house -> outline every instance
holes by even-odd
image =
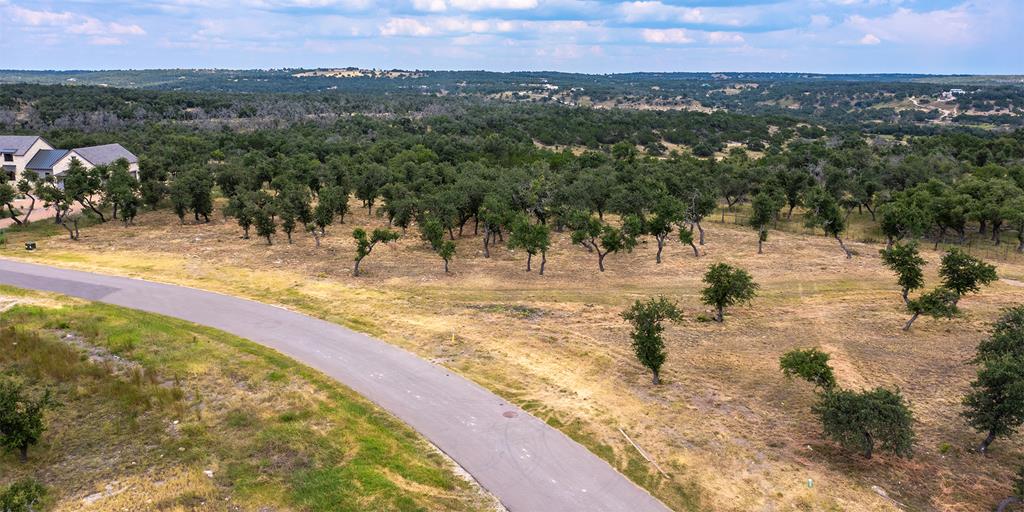
[[[12,181],[19,178],[29,162],[40,151],[53,150],[53,146],[39,136],[12,136],[0,135],[0,165],[5,178]]]
[[[36,136],[0,136],[0,158],[3,162],[3,170],[9,180],[18,180],[27,169],[42,177],[53,176],[58,183],[63,181],[62,174],[66,172],[73,160],[78,160],[85,168],[90,169],[94,167],[108,165],[120,159],[125,159],[129,164],[129,172],[133,177],[138,178],[139,165],[138,157],[119,144],[110,144],[70,149],[57,149],[40,137]]]

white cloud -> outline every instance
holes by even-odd
[[[525,36],[539,36],[555,34],[564,38],[567,35],[576,40],[581,36],[594,37],[602,27],[585,22],[573,20],[561,21],[545,21],[482,19],[465,16],[435,16],[423,18],[389,18],[378,30],[382,36],[398,36],[421,37],[461,36],[471,34],[481,34],[504,35],[515,33]]]
[[[876,45],[881,43],[881,39],[876,36],[872,34],[865,34],[858,42],[862,45]]]
[[[864,6],[893,5],[899,5],[903,3],[903,0],[828,0],[830,3],[846,7],[857,6],[861,7]]]
[[[716,31],[707,33],[707,40],[709,44],[730,45],[745,44],[745,40],[742,35],[734,32],[726,32]]]
[[[689,33],[682,29],[644,29],[641,33],[642,37],[646,42],[658,44],[681,44],[690,43],[695,40],[687,34]]]
[[[497,10],[519,10],[532,9],[538,7],[538,0],[449,0],[452,7],[456,9],[468,11]]]
[[[434,34],[434,30],[428,26],[416,19],[410,18],[391,18],[384,23],[380,28],[380,34],[383,36],[403,36],[422,37],[429,36]]]
[[[414,9],[425,12],[442,12],[448,9],[445,0],[413,0],[412,4]]]
[[[75,34],[98,36],[109,38],[111,34],[137,36],[146,34],[145,30],[138,25],[113,22],[105,22],[89,16],[80,15],[66,11],[58,12],[43,10],[33,10],[10,4],[5,10],[8,16],[14,23],[35,27],[64,31]]]
[[[688,23],[697,23],[706,21],[700,9],[668,5],[656,0],[639,0],[641,1],[626,2],[619,5],[618,9],[626,22],[657,21],[672,21]]]
[[[240,2],[243,6],[266,10],[295,9],[320,9],[331,8],[353,10],[364,10],[374,5],[374,0],[244,0]],[[227,2],[227,6],[231,7],[234,6],[235,2]],[[194,0],[184,0],[189,4],[194,4]]]
[[[415,10],[422,12],[431,12],[435,13],[444,12],[450,8],[452,9],[470,12],[502,10],[525,10],[537,8],[539,4],[538,0],[412,0],[412,5]]]
[[[969,4],[962,4],[950,9],[919,12],[904,8],[899,8],[885,16],[870,18],[858,15],[851,16],[845,20],[842,27],[873,36],[874,39],[913,44],[952,45],[968,43],[983,35],[985,31],[982,20],[984,9],[970,8]]]

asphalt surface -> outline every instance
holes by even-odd
[[[601,511],[632,512],[668,510],[664,505],[620,474],[608,464],[554,428],[472,382],[400,348],[334,324],[270,305],[197,289],[77,271],[0,259],[0,284],[59,293],[165,315],[216,328],[270,347],[338,380],[402,420],[450,456],[511,511]]]

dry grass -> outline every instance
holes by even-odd
[[[833,240],[802,234],[795,224],[771,233],[764,255],[757,256],[754,231],[729,224],[709,223],[705,255],[698,259],[677,243],[666,250],[665,264],[655,265],[653,241],[630,254],[609,256],[605,274],[598,273],[596,257],[569,243],[568,233],[557,234],[545,276],[524,272],[526,256],[498,247],[489,259],[482,258],[479,237],[461,237],[451,275],[442,274],[442,263],[412,232],[396,244],[380,247],[364,261],[365,277],[351,278],[352,227],[385,224],[361,211],[330,231],[319,251],[304,234],[292,245],[239,240],[240,230],[230,222],[182,226],[167,212],[145,213],[131,229],[112,224],[85,229],[79,244],[56,238],[40,240],[40,252],[26,255],[15,243],[1,253],[67,266],[143,277],[224,291],[284,305],[367,331],[446,365],[530,409],[577,438],[676,508],[729,510],[891,510],[894,505],[871,490],[876,485],[911,510],[983,510],[1008,493],[1010,476],[1024,448],[1020,438],[999,442],[990,456],[980,457],[969,450],[979,439],[957,415],[973,371],[965,362],[1001,308],[1022,301],[1021,289],[1003,281],[961,302],[966,314],[952,321],[919,320],[910,334],[899,331],[905,317],[893,277],[880,265],[876,244],[865,244],[869,230],[847,242],[860,255],[847,261]],[[824,442],[809,409],[814,396],[805,384],[787,381],[778,369],[778,356],[793,348],[819,346],[832,353],[840,382],[847,387],[898,386],[909,399],[918,422],[916,454],[910,461],[882,456],[868,462]],[[664,385],[654,387],[630,353],[627,328],[618,313],[635,299],[659,293],[678,300],[688,319],[667,331],[669,358],[663,371]],[[723,260],[747,268],[763,288],[752,306],[732,309],[723,325],[697,321],[709,311],[698,303],[701,276],[709,264]],[[617,431],[621,427],[672,475],[665,479],[644,463]],[[1024,278],[1024,258],[1009,252],[996,262],[1003,277]],[[928,284],[933,286],[939,253],[926,250]]]

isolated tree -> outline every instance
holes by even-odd
[[[662,253],[669,236],[672,232],[675,225],[683,220],[685,214],[685,210],[682,204],[678,200],[666,196],[657,200],[651,216],[644,223],[645,232],[655,237],[658,247],[656,255],[656,263],[660,264],[662,260]]]
[[[910,242],[906,244],[896,244],[880,251],[883,264],[897,275],[897,280],[902,290],[902,297],[905,304],[910,304],[909,293],[924,286],[923,267],[927,262],[919,255],[918,247],[916,242]]]
[[[546,262],[546,253],[550,245],[550,229],[547,225],[530,223],[527,217],[521,215],[512,224],[508,244],[509,248],[521,248],[528,254],[526,272],[531,271],[532,257],[539,253],[541,257],[540,275],[544,274]]]
[[[958,311],[956,303],[958,296],[955,292],[941,286],[933,290],[922,295],[915,299],[910,300],[906,303],[907,309],[912,315],[903,327],[903,331],[909,331],[916,320],[921,314],[935,318],[952,318]]]
[[[977,293],[983,286],[987,286],[998,279],[995,267],[967,254],[959,248],[951,248],[943,257],[940,265],[939,272],[944,287],[954,292],[957,296],[954,305],[958,303],[960,298],[969,293]]]
[[[815,348],[803,350],[797,349],[786,353],[780,359],[780,366],[786,377],[790,378],[797,376],[809,382],[822,391],[832,391],[836,386],[836,381],[832,367],[828,363],[830,355]]]
[[[762,248],[763,242],[767,240],[768,227],[776,218],[783,204],[783,198],[779,195],[767,190],[763,190],[755,195],[751,203],[752,211],[748,224],[757,231],[758,237],[758,254],[762,254]]]
[[[272,237],[276,232],[276,225],[273,208],[268,204],[261,207],[253,207],[253,222],[257,235],[266,239],[268,245],[272,245]]]
[[[747,303],[755,297],[758,286],[752,279],[749,273],[742,269],[734,267],[725,263],[718,263],[711,266],[704,276],[702,281],[708,285],[701,292],[702,302],[716,308],[716,321],[723,322],[725,308],[738,304]]]
[[[675,304],[663,297],[649,299],[642,302],[638,300],[628,309],[621,314],[624,319],[632,324],[633,328],[631,335],[633,348],[636,356],[640,363],[652,371],[652,384],[660,384],[659,372],[666,358],[662,333],[664,329],[663,322],[668,321],[679,322],[683,317]]]
[[[429,243],[431,247],[444,261],[444,269],[445,273],[449,273],[449,264],[456,251],[456,245],[450,240],[444,240],[445,227],[437,217],[429,217],[420,225],[421,233],[421,237]]]
[[[821,188],[813,188],[808,191],[804,200],[807,209],[806,226],[812,228],[821,228],[827,236],[834,238],[839,244],[848,259],[852,257],[852,253],[847,249],[841,237],[846,229],[846,219],[836,199]]]
[[[977,450],[985,453],[990,445],[997,437],[1006,437],[1014,433],[1024,421],[1024,357],[1009,355],[997,356],[974,361],[981,365],[976,378],[971,384],[972,391],[967,395],[964,401],[966,408],[964,415],[970,425],[977,430],[987,434]]]
[[[909,457],[912,453],[914,438],[912,413],[899,391],[892,391],[882,388],[878,388],[868,391],[852,391],[840,389],[822,393],[811,411],[820,418],[825,435],[847,449],[859,451],[867,458],[871,458],[876,447],[900,457]]]
[[[359,268],[362,260],[371,253],[373,249],[378,243],[382,243],[386,244],[396,240],[401,236],[400,233],[384,228],[376,228],[369,237],[364,228],[356,228],[353,232],[353,237],[356,241],[356,255],[354,261],[353,274],[354,278],[359,276]]]
[[[963,399],[966,408],[963,414],[971,426],[988,435],[977,450],[984,453],[997,437],[1006,437],[1014,433],[1024,421],[1024,305],[1006,310],[994,324],[992,334],[978,345],[976,356],[972,359],[972,363],[980,367],[975,380],[971,383],[972,391]]]
[[[29,396],[23,384],[10,379],[1,379],[0,384],[0,446],[8,451],[15,450],[19,452],[22,462],[27,461],[29,447],[37,443],[45,429],[43,417],[45,410],[55,407],[57,403],[53,400],[49,390],[36,397]]]
[[[579,244],[596,253],[598,257],[599,268],[600,272],[605,272],[604,261],[608,254],[615,253],[622,251],[630,252],[638,244],[637,235],[643,230],[638,218],[627,216],[622,227],[611,226],[592,216],[586,216],[585,218],[574,220],[576,227],[572,233],[571,237],[574,244]]]
[[[699,251],[694,241],[694,235],[692,229],[685,226],[679,226],[679,238],[682,243],[689,245],[692,249],[695,257],[699,257],[700,255]]]

